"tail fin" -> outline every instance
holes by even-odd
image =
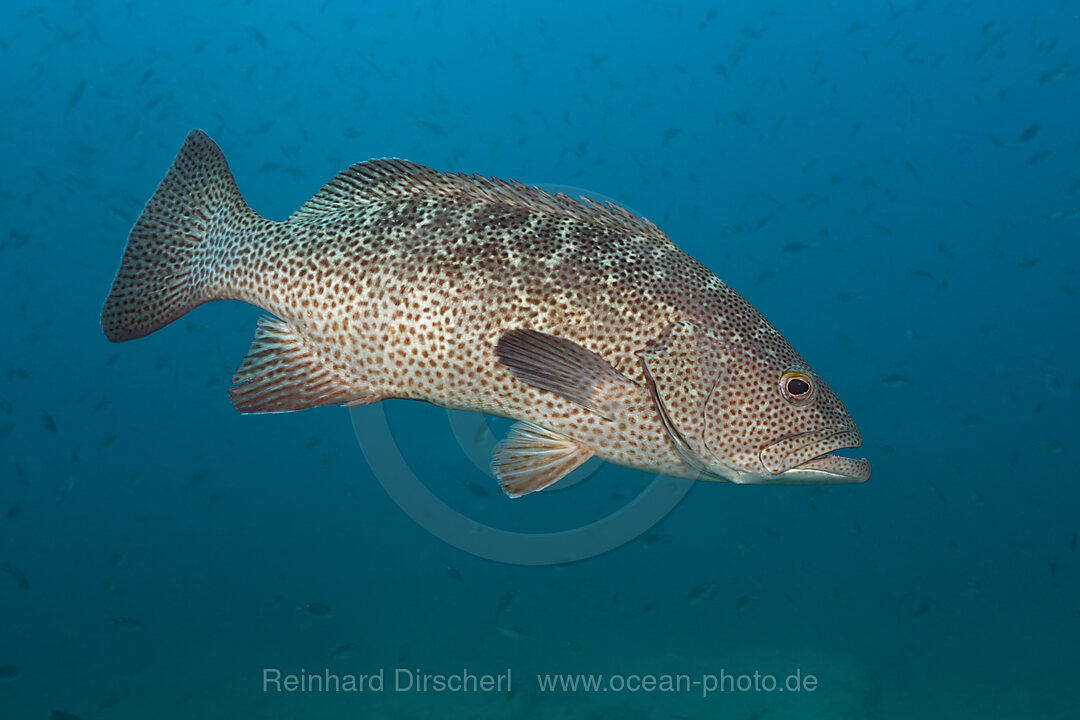
[[[225,296],[215,289],[210,249],[221,242],[255,215],[242,198],[222,152],[206,134],[197,129],[190,132],[167,174],[137,220],[131,232],[117,273],[102,312],[101,322],[105,335],[113,342],[127,341],[147,335],[178,319],[202,303]]]

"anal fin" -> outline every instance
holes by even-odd
[[[283,321],[264,316],[259,320],[253,341],[244,360],[233,377],[234,386],[230,390],[231,400],[238,411],[246,413],[284,412],[338,404],[358,405],[376,402],[382,399],[380,395],[364,385],[332,368],[315,353],[294,327]]]
[[[513,425],[508,436],[496,445],[492,459],[492,468],[504,491],[509,497],[517,497],[546,488],[561,479],[588,460],[594,454],[590,448],[572,439],[528,422],[519,422]]]

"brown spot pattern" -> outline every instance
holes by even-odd
[[[258,396],[241,385],[233,392],[244,411],[275,410],[390,397],[420,399],[446,407],[480,411],[523,420],[577,441],[608,461],[654,472],[697,477],[673,446],[647,388],[640,353],[655,344],[674,323],[688,323],[723,348],[724,358],[709,361],[723,368],[703,401],[700,389],[668,388],[673,402],[692,395],[703,416],[685,424],[691,446],[725,478],[744,470],[747,478],[791,467],[842,445],[791,441],[790,437],[827,430],[852,442],[858,432],[840,401],[773,326],[757,310],[700,263],[681,251],[652,223],[614,206],[603,206],[496,179],[443,173],[401,159],[370,160],[343,171],[283,223],[260,218],[243,203],[217,145],[195,130],[134,228],[103,314],[103,326],[110,339],[123,340],[147,334],[206,300],[232,297],[266,309],[284,322],[266,326],[236,380],[265,383],[274,403],[260,408]],[[527,328],[567,339],[596,354],[632,381],[620,399],[621,416],[606,419],[565,398],[521,381],[497,361],[493,350],[504,331]],[[317,384],[299,380],[287,367],[272,378],[264,349],[273,337],[287,337],[289,352],[320,373]],[[790,369],[805,373],[817,383],[814,401],[795,406],[781,395],[778,378]]]

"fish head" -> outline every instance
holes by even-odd
[[[737,338],[721,339],[689,323],[674,323],[656,344],[641,354],[646,381],[668,435],[683,460],[707,478],[754,484],[823,484],[864,482],[870,475],[870,462],[832,454],[837,450],[860,447],[863,439],[851,416],[833,391],[771,326],[751,342]]]
[[[846,408],[826,382],[794,353],[777,355],[743,352],[740,360],[732,364],[713,387],[704,409],[704,431],[702,441],[708,459],[736,470],[735,482],[766,484],[804,484],[859,483],[869,479],[870,465],[866,459],[855,459],[833,454],[836,450],[858,448],[862,443],[862,436]]]

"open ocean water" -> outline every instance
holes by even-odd
[[[1080,4],[1074,0],[735,2],[140,2],[8,2],[0,12],[0,267],[5,305],[0,367],[0,712],[3,720],[175,718],[735,718],[1075,718],[1080,707],[1080,487],[1076,468],[1080,379]],[[486,456],[509,424],[408,401],[245,417],[229,404],[230,378],[247,351],[260,310],[237,302],[210,303],[148,338],[116,346],[103,337],[99,315],[130,229],[191,128],[199,127],[220,143],[247,201],[264,216],[283,220],[346,165],[372,157],[404,157],[433,167],[597,193],[641,213],[760,309],[827,380],[860,426],[874,474],[865,485],[769,488],[698,482],[682,498],[663,496],[664,480],[593,461],[553,491],[509,500],[487,472]],[[651,517],[630,529],[625,512],[644,492]],[[591,531],[615,517],[615,539]],[[554,551],[534,543],[570,537]]]

